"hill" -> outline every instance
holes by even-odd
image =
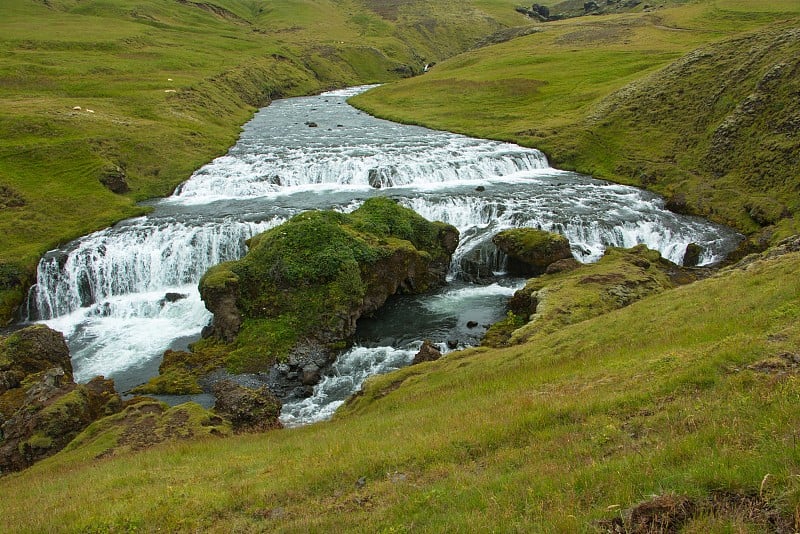
[[[779,250],[720,275],[640,300],[610,313],[528,337],[525,343],[502,349],[477,348],[375,378],[332,421],[303,428],[164,446],[136,453],[107,454],[113,436],[90,428],[67,450],[20,473],[0,479],[0,508],[6,530],[23,532],[238,531],[467,532],[501,530],[539,532],[611,531],[615,524],[647,526],[627,531],[742,532],[791,532],[800,502],[798,428],[800,313],[796,296],[800,290],[800,244],[795,240]],[[579,277],[592,276],[592,265],[572,272]]]
[[[554,165],[649,189],[666,196],[676,210],[697,214],[734,226],[764,244],[798,232],[800,142],[795,101],[800,82],[799,5],[788,1],[745,3],[735,0],[716,0],[616,16],[584,17],[540,25],[541,31],[509,42],[464,54],[435,68],[425,76],[382,87],[353,99],[353,104],[380,116],[478,136],[509,140],[544,150]]]
[[[797,446],[800,357],[800,241],[780,237],[797,232],[796,124],[798,7],[793,1],[706,0],[664,10],[578,18],[536,26],[536,33],[469,52],[437,64],[428,74],[379,88],[355,99],[357,105],[386,117],[542,147],[557,164],[663,192],[674,207],[730,222],[770,249],[699,281],[671,289],[649,260],[635,262],[637,276],[655,276],[644,297],[597,316],[595,302],[608,303],[627,279],[610,263],[585,266],[553,278],[560,286],[533,288],[548,299],[538,320],[503,338],[511,347],[470,349],[373,379],[328,423],[255,435],[164,445],[135,453],[113,450],[114,434],[104,427],[90,427],[62,452],[22,472],[0,479],[0,516],[7,531],[237,531],[476,532],[792,532],[800,528],[800,457]],[[383,20],[401,19],[401,2],[375,3]],[[558,300],[559,290],[572,299],[565,305]],[[228,4],[232,13],[247,4]]]
[[[0,317],[7,321],[33,278],[36,262],[47,249],[146,210],[135,202],[167,194],[196,169],[232,146],[241,126],[257,108],[278,97],[313,93],[332,88],[393,79],[422,71],[426,62],[435,62],[468,48],[482,37],[512,24],[529,24],[526,18],[514,12],[511,0],[452,1],[282,0],[216,0],[212,2],[139,0],[5,0],[0,7],[0,211]]]

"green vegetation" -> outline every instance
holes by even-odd
[[[792,253],[636,301],[621,309],[555,330],[506,349],[477,348],[369,380],[365,392],[346,405],[332,422],[238,438],[175,444],[110,459],[95,459],[96,452],[79,446],[0,481],[4,524],[13,531],[111,531],[163,529],[185,531],[338,531],[488,531],[496,528],[539,532],[592,531],[654,495],[684,497],[698,506],[682,525],[687,532],[768,531],[765,514],[790,526],[800,500],[800,457],[795,446],[800,388],[797,347],[800,343],[799,253]],[[46,509],[49,513],[31,515],[30,509]]]
[[[457,229],[441,222],[430,222],[414,212],[385,197],[374,197],[350,214],[328,211],[312,211],[301,213],[283,224],[251,239],[249,253],[241,260],[223,263],[211,268],[200,281],[200,292],[207,306],[214,314],[213,335],[192,345],[192,353],[168,351],[159,369],[160,374],[146,384],[135,389],[136,393],[195,393],[201,391],[197,379],[220,367],[236,373],[265,371],[277,362],[286,361],[293,350],[313,346],[325,350],[340,349],[354,332],[356,321],[360,316],[375,312],[389,296],[399,293],[421,293],[444,282],[451,255],[457,244]]]
[[[467,53],[442,63],[422,77],[386,85],[352,99],[353,104],[381,117],[479,136],[513,141],[545,150],[554,165],[654,190],[670,199],[672,207],[730,224],[762,241],[774,241],[798,231],[798,163],[800,152],[792,95],[798,91],[797,60],[800,54],[796,33],[800,18],[800,5],[784,0],[754,3],[737,0],[690,1],[679,7],[615,16],[584,17],[540,25],[537,33]]]
[[[69,444],[64,453],[78,450],[83,455],[91,455],[96,458],[122,454],[142,449],[167,441],[191,440],[214,436],[219,437],[232,435],[231,425],[220,417],[194,403],[187,403],[172,407],[164,403],[149,399],[135,398],[128,402],[122,411],[101,419],[91,424]]]
[[[397,3],[353,0],[215,0],[211,2],[143,0],[4,0],[0,6],[0,207],[0,317],[7,320],[21,300],[41,253],[73,238],[145,211],[136,201],[167,194],[196,169],[232,145],[241,126],[257,108],[280,96],[301,95],[335,87],[387,80],[419,72],[427,61],[438,61],[463,50],[480,38],[511,23],[527,24],[523,17],[508,17],[513,1],[469,2],[421,0],[406,2],[388,17],[378,6]]]
[[[664,264],[654,252],[611,250],[597,265],[554,272],[527,284],[504,323],[490,331],[489,344],[371,379],[328,423],[255,435],[160,444],[146,451],[120,442],[120,428],[94,423],[68,449],[23,471],[0,479],[0,516],[9,531],[262,531],[465,532],[501,530],[539,532],[645,531],[726,532],[794,531],[800,527],[800,455],[796,446],[800,415],[800,243],[796,238],[708,278],[687,284],[692,275]],[[673,8],[615,16],[585,17],[537,26],[538,32],[441,62],[427,75],[379,88],[356,99],[358,105],[387,117],[545,148],[553,163],[662,192],[674,208],[727,221],[765,243],[798,230],[797,176],[798,6],[794,0],[697,0]],[[135,208],[131,200],[174,186],[180,173],[148,174],[115,154],[166,150],[153,138],[169,120],[185,135],[184,151],[202,162],[224,145],[201,136],[232,137],[233,116],[253,108],[236,91],[271,68],[297,75],[281,78],[280,92],[291,94],[387,72],[377,48],[392,67],[421,63],[398,34],[425,41],[425,60],[440,59],[467,43],[451,31],[438,31],[426,15],[412,16],[419,5],[383,0],[362,3],[224,1],[228,16],[213,15],[192,3],[133,4],[48,0],[48,6],[11,0],[0,36],[5,68],[20,75],[3,75],[2,96],[0,148],[0,223],[19,219],[34,239],[5,226],[0,288],[13,288],[44,245],[80,230],[74,221],[93,227]],[[395,216],[388,205],[353,216],[314,213],[299,217],[297,240],[267,232],[250,242],[255,255],[270,257],[265,245],[317,246],[321,256],[286,255],[270,284],[314,275],[354,292],[355,271],[334,267],[431,238]],[[91,76],[55,76],[71,54],[88,48],[111,69],[91,91],[128,91],[105,101],[141,132],[107,152],[97,152],[114,128],[72,131],[48,112],[58,100],[65,118],[79,102],[60,85],[91,86]],[[297,306],[298,319],[258,316],[259,308],[284,305],[259,296],[233,301],[257,315],[242,325],[234,367],[245,370],[261,357],[256,341],[268,331],[280,346],[306,318]],[[186,77],[169,102],[184,104],[168,121],[127,111],[141,104],[127,88],[150,82],[161,95],[164,77],[182,68]],[[197,362],[175,353],[173,383],[186,384],[194,372],[234,355],[225,342],[209,339],[198,344],[207,359]],[[203,283],[212,291],[246,287],[264,265],[245,260],[210,271]],[[477,0],[451,12],[468,28],[473,4],[508,25],[515,19],[499,0]],[[179,38],[201,30],[208,43],[203,49],[153,48],[151,39]],[[41,230],[64,190],[71,191],[69,219],[46,235]],[[124,55],[131,61],[165,61],[149,81],[119,67]],[[122,168],[132,191],[122,198],[97,185],[100,176],[116,176]],[[33,12],[56,21],[46,41],[28,41]],[[112,13],[128,18],[109,38],[97,38],[110,27],[82,23]],[[340,302],[346,291],[308,295],[309,302]],[[231,30],[232,15],[251,22],[252,35]],[[70,160],[92,176],[82,181],[64,170]],[[170,424],[153,416],[154,431],[134,435],[164,435]],[[0,408],[25,401],[14,389],[1,398]],[[104,117],[100,109],[72,117],[88,124]],[[28,450],[48,444],[41,432],[26,439]],[[54,184],[44,187],[38,168],[53,169]],[[245,52],[269,42],[280,48],[275,53]],[[232,54],[255,68],[254,72],[229,64]],[[165,165],[190,165],[174,150]],[[372,44],[351,46],[338,30]],[[235,40],[208,31],[211,19]],[[78,195],[88,203],[82,218],[74,208]],[[111,50],[117,39],[127,39],[124,54]],[[323,228],[326,241],[314,241],[313,225]],[[388,232],[381,238],[364,238],[366,230]],[[201,427],[215,425],[197,414]]]

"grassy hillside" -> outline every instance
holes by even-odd
[[[800,422],[800,243],[797,239],[707,279],[676,288],[647,262],[605,261],[531,283],[540,301],[533,322],[502,337],[509,347],[473,349],[375,378],[328,423],[256,435],[165,445],[137,453],[114,447],[118,429],[92,426],[67,449],[25,471],[0,479],[1,529],[16,532],[129,532],[134,531],[421,532],[792,532],[800,529],[800,456],[797,445]],[[360,106],[392,118],[543,147],[556,163],[664,192],[678,208],[707,214],[770,240],[797,230],[796,103],[798,72],[798,7],[795,1],[708,0],[653,12],[576,19],[539,26],[537,33],[441,62],[427,75],[383,87],[356,99]],[[133,207],[132,199],[170,188],[180,171],[141,172],[131,161],[178,165],[146,154],[179,155],[158,140],[183,138],[183,151],[200,161],[234,134],[232,115],[246,116],[267,85],[276,94],[292,94],[354,79],[382,79],[386,69],[433,58],[447,46],[432,38],[413,50],[395,35],[428,36],[427,14],[391,0],[360,3],[262,3],[228,0],[212,20],[226,28],[248,23],[256,28],[245,38],[238,31],[208,36],[208,45],[180,51],[193,27],[206,36],[210,13],[192,3],[152,3],[154,21],[129,23],[147,39],[174,39],[107,54],[97,39],[94,69],[101,68],[96,100],[75,101],[70,84],[92,84],[89,70],[68,61],[74,28],[47,46],[37,42],[26,64],[24,38],[16,37],[0,68],[28,74],[3,76],[1,127],[14,134],[0,136],[1,221],[21,220],[19,229],[4,228],[5,246],[19,258],[37,255],[16,232],[44,227],[59,198],[89,202],[80,214],[65,209],[63,231],[106,210],[110,220]],[[50,7],[14,0],[19,17],[7,17],[2,26],[27,25],[26,10],[61,9],[78,18],[113,11],[114,2],[49,1]],[[352,16],[344,25],[385,52],[377,61],[336,59],[364,48],[338,49],[336,13]],[[294,25],[288,4],[310,25],[318,12],[332,18],[315,29],[333,40],[323,47]],[[96,184],[98,176],[113,175],[122,160],[132,192],[117,197]],[[505,25],[515,20],[497,0],[470,2]],[[91,180],[65,168],[74,160],[96,171]],[[127,17],[149,3],[142,0],[121,10]],[[164,79],[185,80],[170,94]],[[7,263],[1,274],[11,280],[16,263]],[[121,65],[143,60],[153,71]],[[642,281],[632,303],[631,276]],[[125,120],[137,134],[127,134],[115,120]],[[447,12],[458,21],[471,7]],[[37,162],[54,171],[42,179]],[[254,50],[271,42],[268,55]]]
[[[143,211],[135,201],[167,194],[192,171],[233,145],[240,127],[257,108],[280,96],[305,94],[333,87],[388,80],[421,71],[425,63],[452,55],[507,24],[527,24],[527,20],[513,12],[511,0],[468,2],[417,0],[406,2],[367,0],[215,0],[207,3],[184,0],[4,0],[0,5],[0,177],[0,316],[5,316],[20,299],[40,254],[60,243]]]
[[[474,349],[376,378],[331,422],[259,435],[175,445],[108,458],[108,434],[88,432],[77,447],[0,481],[0,509],[7,530],[116,532],[139,531],[264,531],[463,532],[492,531],[565,532],[596,531],[622,520],[648,523],[648,510],[687,532],[739,532],[792,531],[800,506],[799,459],[797,443],[800,355],[799,252],[793,252],[635,302],[627,307],[550,332],[530,335],[524,344],[502,349]],[[579,277],[592,276],[590,266],[572,272]]]
[[[486,137],[510,140],[543,149],[555,165],[650,189],[673,199],[676,209],[704,215],[752,234],[768,227],[763,237],[772,240],[797,232],[800,143],[795,99],[800,86],[800,3],[788,1],[697,0],[681,6],[613,16],[584,17],[540,25],[538,33],[472,52],[438,65],[425,76],[382,87],[353,99],[354,104],[383,117]]]

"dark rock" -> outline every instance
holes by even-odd
[[[235,432],[258,432],[282,427],[279,418],[282,405],[266,386],[256,389],[246,387],[229,380],[223,380],[214,384],[214,393],[216,400],[214,411],[226,418],[232,423]]]
[[[40,324],[20,330],[5,338],[0,339],[0,474],[23,469],[42,459],[54,454],[65,446],[80,432],[97,419],[120,410],[122,403],[114,388],[113,381],[98,377],[83,386],[73,383],[69,353],[62,335]]]
[[[520,317],[525,321],[526,321],[536,312],[539,301],[535,293],[527,288],[522,288],[516,291],[508,303],[508,307],[511,312]]]
[[[526,276],[543,274],[549,265],[559,260],[572,258],[571,248],[568,240],[561,235],[528,228],[521,228],[502,231],[494,236],[492,240],[495,245],[509,257],[508,266],[509,272]]]
[[[546,20],[550,18],[550,12],[548,7],[541,5],[537,4],[533,4],[531,10],[536,13],[542,18]]]
[[[72,367],[68,348],[62,334],[42,325],[35,325],[18,331],[3,339],[0,345],[0,376],[17,376],[20,382],[25,376],[45,371],[54,367],[61,367],[64,371],[65,380],[72,381]],[[5,391],[0,388],[0,395]]]
[[[486,190],[485,186],[477,186],[475,189],[476,192],[484,192]]]
[[[382,188],[383,184],[381,180],[381,174],[378,169],[373,169],[368,170],[368,182],[371,187],[378,189]]]
[[[478,325],[479,324],[475,321],[468,321],[466,324],[467,328],[471,329],[477,327]]]
[[[547,266],[545,273],[548,274],[554,274],[562,272],[568,272],[580,267],[581,263],[573,258],[566,258],[554,262]]]
[[[422,345],[412,361],[412,365],[418,364],[423,362],[434,361],[438,360],[441,356],[441,352],[428,340],[424,340]]]
[[[682,261],[682,265],[685,267],[693,267],[697,266],[700,262],[701,256],[703,252],[703,248],[699,245],[695,243],[689,243],[686,248]]]
[[[305,124],[309,127],[314,128],[318,127],[318,124],[314,122],[306,122]]]
[[[103,185],[111,191],[117,194],[123,194],[129,192],[130,189],[126,179],[126,173],[124,168],[115,165],[106,168],[102,173],[99,180]]]
[[[173,292],[169,292],[165,294],[163,301],[167,303],[174,303],[181,300],[188,298],[188,294],[177,293]]]
[[[452,349],[456,349],[458,347],[459,343],[459,341],[458,340],[454,340],[450,339],[452,340],[447,340],[447,344],[448,348]]]
[[[239,280],[237,276],[229,271],[216,270],[207,272],[201,280],[200,285],[201,297],[207,309],[214,315],[210,327],[203,330],[205,337],[214,336],[227,342],[232,342],[239,331],[242,322],[241,313],[238,308],[237,302],[239,285]]]
[[[675,213],[683,215],[692,215],[692,210],[687,201],[686,196],[682,193],[678,193],[667,199],[665,204],[665,208]]]
[[[302,377],[301,382],[302,380],[303,385],[309,386],[309,385],[313,386],[319,382],[321,378],[321,369],[315,364],[313,363],[308,365],[303,368]]]
[[[501,271],[505,269],[506,257],[505,253],[501,252],[493,243],[488,242],[478,246],[462,257],[460,263],[461,270],[458,276],[463,280],[478,284],[487,284],[492,282],[495,278],[494,271]]]
[[[0,185],[0,209],[8,208],[21,207],[26,205],[26,202],[23,196],[17,191],[6,185]]]

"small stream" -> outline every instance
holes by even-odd
[[[648,192],[550,168],[542,152],[512,144],[478,139],[375,119],[347,105],[345,99],[367,88],[355,88],[309,97],[279,100],[258,112],[244,127],[240,140],[227,154],[202,167],[169,198],[151,201],[153,212],[84,237],[46,255],[39,264],[36,284],[31,290],[28,307],[29,320],[43,322],[65,334],[71,350],[76,379],[84,382],[99,374],[114,378],[119,391],[125,391],[155,375],[164,349],[184,349],[211,319],[196,290],[200,276],[212,265],[245,255],[245,240],[307,209],[355,210],[369,196],[388,196],[428,218],[454,224],[461,233],[461,242],[454,256],[449,285],[430,295],[392,299],[376,318],[361,320],[353,349],[343,353],[309,398],[286,400],[282,419],[290,426],[326,419],[369,375],[407,366],[424,338],[438,344],[444,351],[476,344],[489,324],[503,316],[507,299],[524,281],[504,276],[501,258],[489,240],[498,231],[514,227],[533,227],[560,233],[571,239],[574,257],[586,263],[598,260],[607,246],[629,247],[643,243],[675,262],[680,262],[687,244],[694,241],[703,247],[702,263],[718,262],[737,245],[740,236],[727,227],[666,211],[662,199]],[[476,267],[491,275],[480,284],[471,283]],[[208,404],[208,395],[190,398]],[[174,403],[187,398],[166,399]]]

